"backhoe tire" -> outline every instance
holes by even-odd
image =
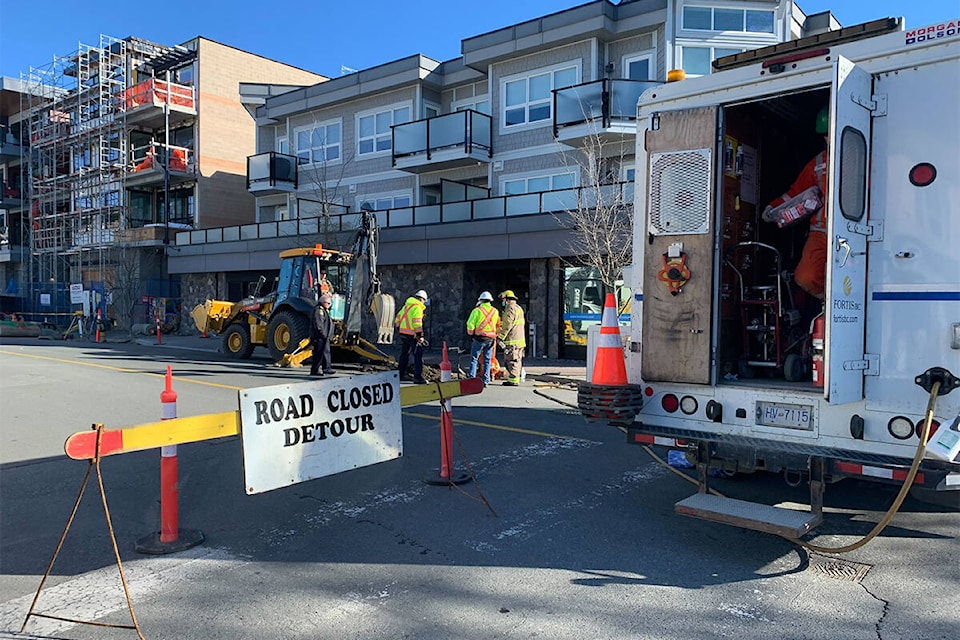
[[[223,350],[229,357],[237,359],[246,359],[250,358],[254,350],[255,345],[252,344],[249,328],[246,324],[232,324],[225,331],[222,338]]]
[[[279,312],[270,319],[267,331],[267,345],[273,360],[277,362],[286,354],[294,352],[302,340],[309,337],[309,320],[304,316],[294,311],[288,309]]]

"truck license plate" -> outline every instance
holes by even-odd
[[[811,405],[803,405],[758,401],[756,407],[757,423],[761,425],[809,430],[812,428],[812,419],[813,411]]]

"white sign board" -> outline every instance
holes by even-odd
[[[247,494],[254,494],[397,458],[402,455],[402,429],[398,371],[376,373],[241,390],[239,396],[245,489]]]
[[[83,303],[83,287],[82,283],[78,283],[74,284],[72,283],[69,288],[70,294],[70,304],[79,304]]]

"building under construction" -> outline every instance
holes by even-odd
[[[245,158],[255,151],[253,119],[238,97],[240,81],[314,84],[326,78],[199,37],[173,48],[134,37],[120,39],[101,35],[97,45],[80,44],[76,52],[21,74],[17,135],[21,151],[15,174],[22,200],[20,207],[7,210],[8,244],[23,246],[23,263],[16,268],[6,265],[4,275],[19,280],[20,311],[42,315],[77,309],[66,300],[70,284],[84,283],[83,289],[104,295],[86,294],[85,312],[98,305],[122,322],[135,322],[154,298],[177,298],[177,283],[166,275],[166,255],[176,231],[253,222],[255,202],[245,186]],[[198,147],[202,127],[205,147]],[[197,80],[206,80],[202,93]]]

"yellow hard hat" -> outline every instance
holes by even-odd
[[[508,298],[511,299],[518,299],[513,291],[508,289],[504,291],[499,294],[499,298],[502,299]]]

